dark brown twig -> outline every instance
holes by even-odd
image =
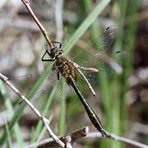
[[[66,143],[67,146],[72,147],[73,147],[74,143],[75,145],[76,140],[78,140],[82,138],[86,137],[89,131],[89,128],[88,127],[84,127],[84,128],[78,130],[71,133],[70,135],[59,138],[61,137],[58,138],[62,141],[64,142],[62,143]],[[54,139],[49,138],[47,139],[45,139],[39,142],[40,143],[35,143],[27,147],[30,147],[28,148],[39,147],[44,147],[42,146],[46,147],[50,147],[55,148],[59,147],[55,141],[52,140]]]
[[[73,132],[69,135],[64,137],[58,138],[65,143],[66,141],[67,145],[69,142],[69,145],[73,146],[76,141],[82,138],[104,138],[100,132],[93,132],[89,133],[89,129],[90,128],[87,127],[83,128],[79,130]],[[122,137],[116,135],[111,133],[107,133],[107,138],[118,141],[123,142],[126,144],[128,144],[141,148],[148,148],[148,146],[139,142],[126,138]],[[54,148],[57,148],[58,147],[57,143],[50,138],[46,139],[45,139],[39,142],[40,143],[35,143],[29,146],[29,148],[42,146],[46,146]]]
[[[32,9],[29,4],[29,0],[22,0],[22,1],[26,7],[32,17],[40,29],[48,44],[49,48],[53,48],[54,47],[52,43],[48,37],[47,33],[45,29],[40,22],[34,13]]]

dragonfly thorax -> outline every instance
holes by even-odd
[[[59,57],[56,59],[55,66],[59,73],[61,73],[61,74],[66,80],[69,85],[71,81],[71,79],[76,80],[77,70],[73,63],[74,62],[72,62],[66,58],[62,56],[60,57]]]

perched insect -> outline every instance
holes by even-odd
[[[41,59],[43,62],[50,61],[54,62],[52,69],[54,71],[56,71],[57,75],[57,79],[59,79],[60,75],[61,74],[65,79],[68,85],[70,85],[74,89],[77,94],[87,113],[91,121],[96,128],[101,132],[103,136],[106,135],[106,131],[102,128],[101,122],[99,118],[94,111],[87,102],[86,100],[81,93],[77,85],[77,80],[78,74],[84,79],[93,96],[97,95],[96,94],[91,85],[81,70],[83,70],[93,72],[98,72],[98,70],[94,68],[88,68],[82,67],[70,60],[66,57],[63,56],[62,43],[54,41],[52,43],[54,47],[50,48],[51,49],[46,48],[45,52],[42,57]],[[104,31],[103,42],[100,42],[104,49],[106,49],[105,52],[107,49],[107,53],[110,53],[113,45],[115,34],[114,28],[110,27],[109,27]],[[117,72],[115,73],[121,73],[122,69],[117,65],[117,63],[108,56],[102,52],[98,53],[97,51],[92,48],[88,50],[89,52],[93,51],[92,54],[93,56],[95,52],[96,53],[94,58],[100,58],[104,61],[109,65]],[[94,40],[92,45],[95,46],[99,40]],[[44,88],[43,91],[39,91],[39,93],[35,96],[37,96],[45,92]],[[87,49],[88,47],[85,46],[81,48],[83,48]],[[31,75],[28,76],[32,76],[32,73]],[[83,43],[79,44],[82,45],[82,44]]]
[[[81,69],[89,71],[95,71],[95,72],[99,71],[94,68],[88,68],[82,67],[75,63],[69,60],[63,56],[63,51],[61,48],[62,44],[59,42],[53,42],[51,43],[47,35],[47,33],[45,29],[40,22],[34,13],[31,7],[30,6],[28,1],[24,0],[22,0],[22,1],[28,10],[35,22],[38,26],[47,42],[49,47],[50,47],[50,51],[47,49],[42,57],[42,61],[54,61],[54,62],[52,70],[56,70],[57,74],[57,78],[59,79],[59,74],[61,74],[65,79],[68,84],[72,86],[79,97],[90,119],[94,126],[101,132],[103,136],[107,136],[107,134],[105,130],[103,129],[99,118],[94,111],[89,105],[81,93],[76,83],[77,79],[77,73],[79,73],[83,78],[84,79],[93,95],[95,95],[95,93],[93,89],[88,81],[84,75],[81,71]],[[105,61],[110,64],[115,70],[118,66],[111,60],[110,59]],[[45,57],[46,53],[49,57],[49,59],[45,59]],[[54,46],[51,44],[56,44],[59,46]],[[111,34],[113,33],[109,32],[111,36]],[[106,34],[108,32],[107,30]],[[103,55],[99,56],[102,57],[102,56]],[[106,59],[105,57],[104,59]],[[109,41],[110,43],[110,40]],[[121,73],[121,70],[120,71]]]
[[[63,51],[61,48],[62,44],[59,42],[55,42],[54,40],[53,44],[57,44],[58,46],[53,47],[55,48],[50,49],[50,51],[46,50],[43,56],[42,57],[42,61],[54,61],[53,68],[52,66],[52,70],[56,70],[57,74],[57,78],[59,79],[59,75],[61,74],[65,79],[68,85],[72,86],[80,99],[80,100],[84,107],[91,121],[96,128],[100,131],[103,136],[107,135],[106,134],[102,127],[101,122],[99,118],[96,114],[95,112],[90,106],[87,102],[86,100],[81,93],[76,83],[77,79],[77,75],[78,73],[82,76],[89,88],[93,95],[95,95],[95,92],[91,86],[89,82],[82,72],[81,69],[89,71],[98,72],[98,70],[94,68],[88,68],[82,67],[75,63],[69,60],[65,57],[63,55]],[[46,53],[49,57],[49,59],[45,59],[45,57]]]

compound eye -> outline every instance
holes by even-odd
[[[59,53],[60,55],[63,54],[63,50],[59,50]]]

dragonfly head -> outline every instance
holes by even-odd
[[[50,49],[50,54],[48,51],[50,58],[54,60],[63,55],[63,50],[60,48],[62,47],[62,43],[56,41],[52,41],[52,43],[54,47]]]
[[[55,47],[51,49],[50,52],[50,57],[53,59],[55,59],[63,55],[63,50],[56,47]]]

